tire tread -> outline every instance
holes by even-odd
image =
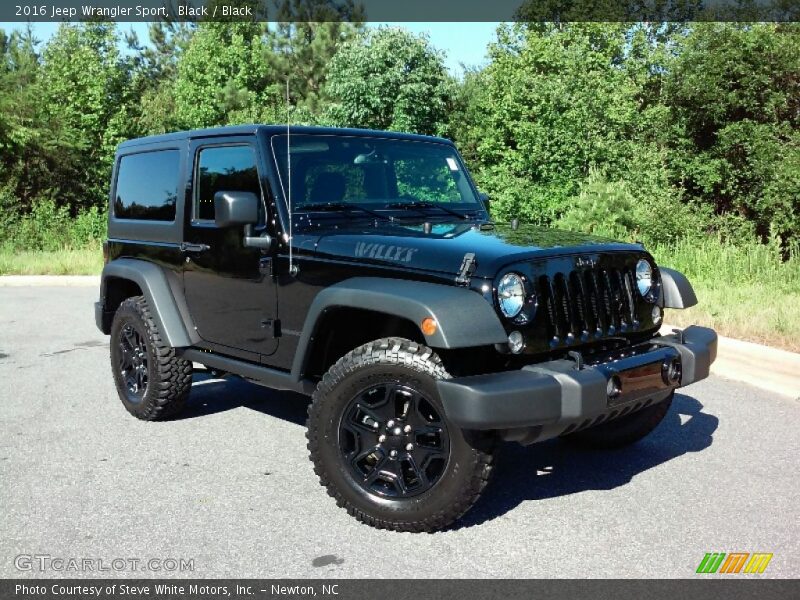
[[[127,410],[139,419],[150,421],[167,419],[181,412],[185,406],[191,389],[193,368],[192,363],[177,356],[176,351],[163,340],[146,300],[142,295],[125,299],[120,305],[115,315],[115,320],[128,314],[141,321],[144,326],[155,360],[156,381],[148,381],[148,390],[140,405],[133,405],[123,402]],[[124,393],[117,384],[121,398]],[[151,387],[155,385],[156,391],[153,395]]]
[[[411,522],[377,518],[366,513],[348,501],[326,477],[320,455],[321,450],[320,441],[322,420],[318,414],[327,394],[331,392],[340,381],[357,370],[366,366],[380,364],[402,365],[437,379],[450,378],[439,356],[426,346],[403,338],[388,337],[376,340],[356,348],[339,359],[325,374],[314,392],[308,409],[307,430],[308,450],[320,483],[337,504],[360,522],[379,529],[414,532],[431,532],[445,528],[465,514],[477,501],[487,484],[493,471],[496,440],[493,436],[481,436],[467,432],[472,439],[472,471],[469,482],[447,508],[421,520]]]

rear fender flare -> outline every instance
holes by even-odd
[[[110,262],[104,267],[101,277],[101,302],[105,310],[107,283],[114,278],[132,281],[137,284],[148,303],[153,319],[168,345],[176,348],[189,347],[198,342],[199,338],[193,327],[187,327],[188,314],[185,305],[181,306],[172,291],[167,274],[163,268],[153,263],[141,260],[122,258]]]

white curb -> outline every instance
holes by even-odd
[[[0,287],[21,287],[30,286],[34,287],[51,286],[84,287],[97,287],[99,291],[100,281],[100,275],[94,275],[82,276],[78,275],[2,275],[0,278]]]

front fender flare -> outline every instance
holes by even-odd
[[[147,301],[152,316],[167,345],[177,348],[193,346],[193,340],[187,329],[176,299],[172,292],[165,270],[156,264],[136,259],[121,258],[112,261],[104,266],[101,277],[101,302],[105,309],[106,290],[109,279],[116,278],[132,281],[138,285]]]
[[[685,309],[696,305],[698,301],[692,286],[686,277],[681,273],[672,269],[661,267],[659,269],[661,276],[661,291],[659,299],[659,305],[665,308]]]
[[[435,319],[438,325],[436,332],[430,335],[424,335],[426,344],[433,348],[467,348],[507,342],[507,334],[492,306],[478,293],[465,288],[441,284],[395,279],[358,277],[345,280],[326,288],[317,295],[309,309],[298,345],[292,369],[296,377],[302,376],[318,320],[325,311],[337,307],[359,308],[405,318],[419,327],[422,320],[428,317]]]

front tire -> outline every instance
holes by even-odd
[[[177,415],[184,407],[190,391],[192,379],[192,363],[176,356],[175,349],[165,344],[143,296],[130,297],[121,303],[114,316],[111,329],[110,344],[111,365],[118,394],[125,408],[134,416],[140,419],[150,421],[168,418]]]
[[[436,379],[450,378],[438,356],[425,346],[402,338],[385,338],[361,346],[348,353],[329,369],[316,389],[309,409],[307,438],[310,457],[321,483],[336,502],[358,520],[375,527],[401,531],[433,531],[446,527],[463,515],[478,499],[492,472],[495,442],[494,437],[461,430],[447,421],[436,389]]]
[[[631,414],[603,424],[565,436],[564,440],[579,446],[592,449],[613,449],[628,446],[642,439],[651,433],[661,422],[668,412],[674,397],[674,390],[666,398],[653,405],[647,407]]]

